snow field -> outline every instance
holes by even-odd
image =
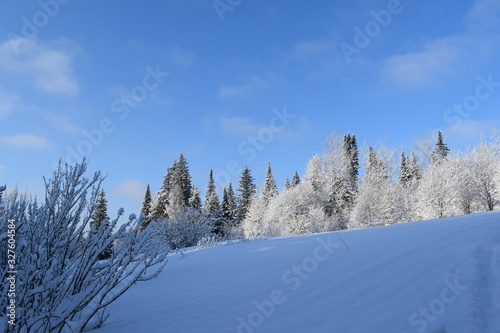
[[[136,285],[108,308],[112,315],[98,332],[231,332],[242,333],[265,332],[458,332],[500,332],[500,211],[366,229],[339,232],[349,249],[345,247],[336,233],[329,233],[279,238],[187,251],[185,255],[173,254],[161,275],[155,280]]]

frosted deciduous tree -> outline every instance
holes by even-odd
[[[367,165],[363,181],[360,187],[357,199],[351,215],[350,228],[368,227],[380,224],[394,223],[393,216],[393,191],[391,179],[389,177],[389,166],[387,162],[383,160],[379,153],[370,146],[367,155]]]
[[[4,214],[0,215],[0,258],[7,258],[6,225],[9,220],[15,220],[17,247],[17,301],[16,326],[12,327],[14,332],[79,332],[99,326],[108,317],[104,312],[107,306],[113,302],[138,281],[145,281],[157,276],[166,263],[167,250],[158,244],[152,244],[156,234],[152,224],[140,233],[141,219],[131,215],[128,221],[118,227],[118,217],[110,222],[108,227],[100,228],[90,225],[97,200],[102,177],[98,172],[88,179],[85,175],[86,163],[73,166],[60,166],[51,179],[45,181],[45,199],[40,203],[15,193],[10,197],[2,201]],[[114,256],[107,260],[98,260],[99,255],[112,243],[116,244]],[[5,298],[1,297],[0,307],[5,309]],[[120,210],[118,216],[122,215],[124,210]],[[3,269],[1,273],[5,277]],[[118,229],[111,233],[114,228]]]

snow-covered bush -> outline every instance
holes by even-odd
[[[98,172],[91,178],[85,178],[86,162],[73,166],[60,166],[51,179],[45,181],[46,193],[42,204],[14,193],[3,200],[0,221],[0,260],[7,258],[6,251],[7,247],[6,226],[10,219],[16,226],[16,260],[15,264],[16,292],[16,326],[9,326],[9,332],[79,332],[99,326],[108,317],[104,313],[106,306],[113,302],[137,281],[145,281],[157,276],[166,263],[166,248],[151,243],[155,233],[153,224],[143,231],[139,231],[141,220],[132,215],[128,221],[119,226],[118,219],[124,210],[119,211],[118,217],[109,223],[109,227],[97,229],[90,224],[102,178]],[[116,244],[112,258],[99,261],[98,256],[112,244]],[[2,290],[5,291],[6,271],[2,270]],[[3,291],[0,306],[4,310],[7,298]],[[6,267],[2,261],[2,269]]]
[[[197,245],[198,241],[211,234],[213,227],[210,223],[210,219],[208,219],[206,214],[202,210],[189,207],[182,207],[178,213],[167,219],[160,219],[157,223],[157,229],[170,248],[175,249]]]
[[[249,215],[244,222],[244,232],[247,237],[264,237],[294,235],[330,231],[337,228],[337,221],[332,217],[328,217],[325,213],[325,208],[326,203],[319,192],[314,190],[313,186],[309,181],[305,181],[292,188],[285,190],[278,195],[272,198],[265,209],[259,199],[254,201],[249,211]]]

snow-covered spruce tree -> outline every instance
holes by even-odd
[[[96,206],[92,215],[92,219],[90,222],[90,227],[95,230],[95,234],[101,233],[105,230],[109,230],[110,223],[109,218],[107,211],[107,201],[105,195],[105,191],[101,190],[98,197]],[[98,256],[98,260],[103,260],[111,258],[113,251],[113,244],[111,244]]]
[[[199,189],[196,185],[192,185],[191,196],[189,200],[189,207],[192,207],[193,209],[200,210],[201,208],[201,199]]]
[[[243,223],[243,227],[245,234],[251,237],[264,236],[269,236],[274,235],[274,231],[268,230],[264,230],[267,224],[264,220],[268,209],[268,206],[271,200],[278,195],[278,191],[272,172],[270,163],[268,163],[265,180],[260,193],[259,197],[253,200],[250,206],[246,217]]]
[[[438,131],[438,135],[434,150],[433,151],[432,158],[432,162],[435,163],[439,163],[447,158],[447,157],[450,152],[450,150],[444,142],[443,136],[441,131]]]
[[[245,167],[239,182],[239,187],[237,190],[238,193],[236,197],[237,206],[236,221],[238,225],[242,223],[246,216],[249,208],[253,200],[257,190],[257,188],[254,182],[254,178],[252,177],[250,169],[246,165]]]
[[[271,164],[269,162],[268,164],[266,173],[266,177],[263,185],[261,189],[261,193],[260,195],[261,199],[268,203],[272,198],[278,194],[276,183],[272,174]]]
[[[150,189],[150,185],[148,183],[146,190],[143,201],[141,211],[142,216],[143,214],[143,218],[142,223],[140,228],[141,232],[143,230],[148,226],[151,221],[152,205],[152,198]]]
[[[234,191],[230,182],[228,187],[223,189],[222,209],[223,213],[223,217],[225,220],[227,225],[233,227],[235,226],[236,216],[236,204]]]
[[[160,273],[166,263],[167,252],[163,247],[150,243],[155,234],[152,224],[142,232],[138,232],[142,221],[131,214],[129,221],[118,227],[118,218],[111,221],[108,228],[97,229],[89,226],[97,200],[102,177],[98,172],[91,178],[85,177],[86,166],[85,162],[74,166],[60,166],[51,179],[45,181],[46,191],[44,201],[40,203],[17,194],[3,200],[4,214],[0,216],[0,253],[2,258],[6,257],[6,228],[8,220],[14,220],[16,225],[17,263],[16,271],[17,307],[15,332],[79,332],[99,326],[108,317],[104,312],[107,306],[114,301],[138,281],[145,281],[155,277]],[[112,243],[116,244],[115,254],[111,259],[99,261],[98,256]],[[1,307],[5,309],[5,298],[1,298]],[[118,229],[112,234],[113,227]],[[124,212],[120,209],[119,216]]]
[[[208,218],[210,222],[209,222],[213,227],[213,232],[223,238],[225,235],[226,226],[224,222],[223,215],[218,196],[216,190],[215,183],[213,177],[213,171],[210,169],[209,180],[207,187],[203,209]]]
[[[179,159],[174,162],[171,167],[168,168],[164,177],[162,186],[154,198],[152,206],[152,219],[155,220],[169,217],[169,211],[177,212],[181,210],[181,207],[188,206],[191,196],[192,185],[191,184],[191,178],[187,162],[183,154],[180,154]],[[175,199],[175,202],[170,202],[171,197]],[[175,193],[171,193],[175,187]]]
[[[176,162],[172,181],[174,185],[175,184],[179,184],[182,192],[183,205],[189,206],[189,200],[191,197],[192,184],[191,183],[191,178],[189,170],[188,163],[183,154],[181,153],[177,161]]]
[[[326,214],[339,222],[338,229],[345,229],[348,223],[350,214],[357,194],[359,165],[358,156],[359,154],[355,134],[349,134],[342,136],[336,133],[330,134],[325,142],[326,150],[321,157],[323,183],[325,194],[328,197],[325,209]]]
[[[284,189],[287,190],[285,189],[290,189],[292,186],[289,180],[288,175],[285,180],[285,181]]]
[[[292,179],[292,184],[291,182],[292,187],[294,187],[298,185],[301,181],[300,177],[299,176],[297,171],[296,170]]]

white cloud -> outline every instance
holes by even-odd
[[[307,132],[312,128],[312,123],[307,118],[300,116],[296,116],[285,123],[283,123],[273,114],[272,114],[267,124],[264,123],[260,124],[249,118],[237,116],[233,117],[219,117],[219,127],[222,133],[238,137],[258,136],[261,132],[270,130],[274,132],[275,137],[283,141],[287,141],[295,139],[299,135]]]
[[[113,188],[113,193],[120,195],[126,196],[134,200],[136,204],[141,205],[146,190],[147,184],[137,180],[127,180],[120,183]]]
[[[244,98],[251,97],[260,93],[264,91],[269,88],[269,83],[259,77],[253,74],[245,83],[236,85],[228,86],[222,86],[219,90],[218,95],[222,98],[232,98],[230,97]]]
[[[467,120],[463,120],[459,126],[454,126],[444,129],[443,132],[446,133],[447,138],[450,144],[455,144],[457,145],[467,143],[471,143],[478,142],[481,136],[488,138],[494,128],[500,128],[500,121],[485,121]]]
[[[81,134],[82,128],[71,121],[71,119],[67,117],[58,116],[50,114],[47,114],[47,117],[49,120],[55,127],[68,133],[75,134]]]
[[[493,50],[497,49],[500,41],[500,27],[499,23],[500,3],[496,0],[476,0],[464,18],[465,25],[463,33],[440,38],[422,43],[418,50],[390,56],[382,62],[381,74],[384,81],[394,82],[399,85],[413,87],[434,84],[452,74],[457,74],[460,69],[467,67],[469,63],[477,64],[490,55]]]
[[[494,30],[498,31],[500,28],[499,24],[500,8],[500,2],[497,0],[476,0],[464,19],[467,28],[471,31],[476,31],[482,33],[486,32],[488,30]]]
[[[0,119],[6,116],[11,113],[14,109],[14,108],[19,101],[20,99],[17,95],[4,93],[0,91]]]
[[[313,57],[318,56],[331,55],[335,50],[335,42],[321,39],[319,40],[314,40],[302,42],[297,43],[293,48],[292,52],[290,56],[293,58],[300,60],[308,60]]]
[[[464,53],[458,44],[455,39],[443,39],[431,42],[424,46],[422,50],[399,55],[394,55],[388,58],[384,63],[381,71],[384,78],[403,86],[418,86],[432,83],[444,74],[449,73],[456,65]]]
[[[0,45],[0,71],[6,73],[13,74],[15,79],[29,82],[35,90],[45,93],[69,95],[77,95],[80,91],[73,72],[72,64],[76,47],[72,43],[65,41],[60,41],[55,45],[44,44],[37,40],[33,39],[23,39],[18,43],[17,50],[12,46],[13,41],[6,41]]]
[[[10,136],[4,136],[0,137],[0,145],[6,146],[10,148],[18,149],[27,148],[27,149],[44,150],[51,149],[53,145],[47,138],[39,136],[27,134],[17,134]]]
[[[267,126],[264,125],[256,124],[252,119],[244,117],[240,117],[236,116],[237,117],[220,117],[219,122],[220,128],[223,133],[241,136],[254,135]]]

